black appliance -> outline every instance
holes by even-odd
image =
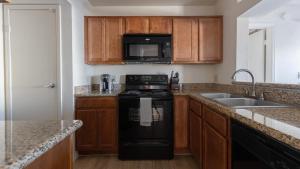
[[[169,91],[168,80],[168,75],[126,75],[126,90],[119,94],[119,159],[124,160],[141,160],[164,159],[173,159],[173,94]],[[144,98],[152,98],[152,120],[151,126],[140,126],[140,98]]]
[[[232,169],[300,169],[300,152],[297,150],[268,136],[245,125],[234,120],[232,122]]]
[[[124,61],[127,63],[151,63],[170,64],[172,59],[172,36],[168,34],[125,34],[123,38],[123,43]]]

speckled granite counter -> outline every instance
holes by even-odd
[[[75,94],[75,97],[105,97],[114,96],[118,96],[118,94],[122,91],[118,90],[116,91],[109,92],[93,91],[86,91],[78,93]]]
[[[82,122],[77,120],[72,121],[35,121],[37,122],[29,121],[0,121],[0,169],[19,169],[23,168],[32,162],[60,142],[73,133],[82,126]]]
[[[296,107],[284,108],[256,108],[238,109],[234,109],[220,104],[210,99],[206,98],[202,96],[198,93],[188,94],[190,97],[197,100],[214,109],[215,110],[243,123],[261,132],[293,147],[300,150],[300,108]]]
[[[292,108],[273,108],[239,109],[235,109],[219,104],[216,102],[207,98],[201,96],[200,93],[215,92],[225,92],[229,93],[242,94],[245,87],[250,89],[249,86],[226,85],[198,84],[192,84],[184,88],[188,88],[181,91],[173,91],[174,96],[189,96],[194,99],[198,100],[217,111],[222,113],[247,125],[260,131],[270,136],[295,148],[300,150],[300,108],[290,107]],[[298,89],[292,90],[287,90],[284,85],[283,89],[273,88],[279,91],[271,92],[267,99],[274,101],[281,101],[287,104],[296,104],[300,102]],[[86,96],[117,96],[121,91],[114,92],[110,94],[98,92],[95,93],[86,91],[80,94],[76,94],[75,97]],[[269,86],[268,91],[272,90]],[[293,96],[297,94],[297,97]],[[289,98],[295,98],[293,99],[287,99]]]

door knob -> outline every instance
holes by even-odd
[[[47,88],[55,88],[56,85],[55,84],[50,82],[51,83],[49,83],[43,87]]]

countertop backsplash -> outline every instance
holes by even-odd
[[[281,84],[280,85],[276,84],[267,84],[259,83],[255,85],[256,89],[256,93],[258,97],[262,92],[266,92],[265,95],[265,99],[268,100],[281,103],[294,105],[296,106],[300,106],[300,87],[293,85],[294,86]],[[252,87],[250,83],[230,84],[207,83],[206,83],[183,83],[181,91],[200,91],[206,89],[213,91],[224,92],[236,94],[245,95],[245,90],[251,92]],[[100,87],[95,85],[94,86],[88,85],[82,86],[76,86],[74,89],[75,96],[90,93],[92,93],[94,97],[96,93],[99,92]],[[116,93],[124,90],[125,86],[124,84],[114,84],[114,88],[113,93],[118,94]]]

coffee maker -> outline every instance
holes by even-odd
[[[102,74],[101,77],[101,82],[102,84],[101,89],[102,87],[102,92],[108,92],[112,91],[113,87],[113,83],[112,85],[114,79],[112,78],[114,77],[108,74]]]

